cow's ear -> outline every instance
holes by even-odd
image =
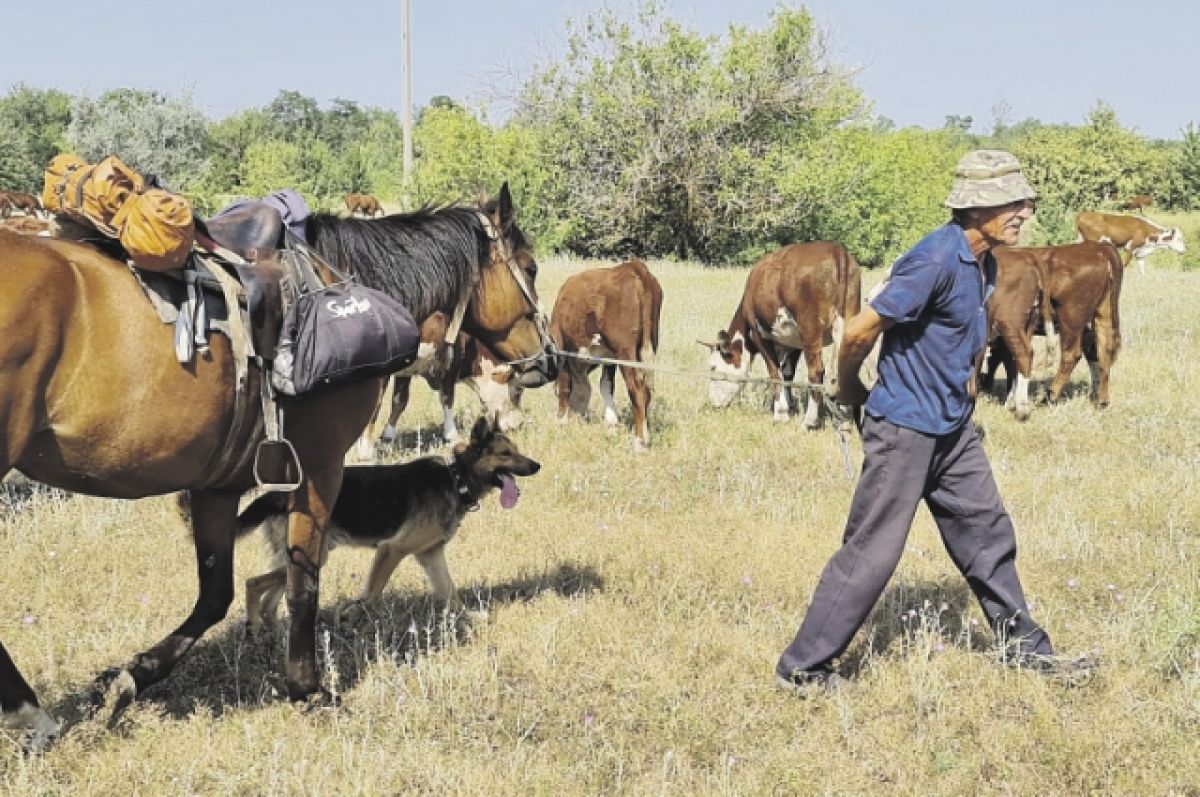
[[[484,443],[492,434],[492,426],[487,416],[485,415],[477,419],[472,429],[471,438],[473,443],[478,444]]]
[[[730,336],[728,332],[722,329],[718,334],[716,346],[716,350],[727,357],[730,349]]]

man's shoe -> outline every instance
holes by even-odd
[[[1009,658],[1006,663],[1016,668],[1029,670],[1053,679],[1073,683],[1081,683],[1088,680],[1094,675],[1099,663],[1098,657],[1089,653],[1071,656],[1026,653]]]
[[[781,688],[803,697],[808,697],[822,692],[834,693],[840,690],[845,684],[845,680],[831,669],[827,668],[819,668],[814,670],[794,670],[788,675],[777,674],[777,685]]]

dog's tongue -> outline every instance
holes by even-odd
[[[507,473],[503,473],[499,475],[501,483],[500,503],[503,508],[510,509],[516,505],[520,493],[513,475]]]

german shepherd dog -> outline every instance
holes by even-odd
[[[541,463],[521,454],[512,440],[495,429],[485,417],[475,423],[469,441],[456,445],[449,461],[435,455],[396,465],[347,467],[327,532],[327,551],[340,544],[375,548],[376,552],[362,597],[364,601],[378,600],[400,560],[412,553],[423,568],[436,598],[452,609],[460,604],[445,560],[444,549],[467,512],[477,508],[480,500],[499,488],[501,505],[506,509],[514,507],[520,494],[515,477],[537,474]],[[278,605],[286,585],[287,543],[287,516],[282,495],[273,492],[256,499],[239,514],[237,533],[239,538],[261,527],[272,552],[275,569],[246,581],[247,622],[251,632],[275,625]]]

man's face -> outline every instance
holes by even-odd
[[[1034,214],[1036,202],[1026,199],[991,208],[980,208],[975,211],[976,227],[986,240],[993,245],[1017,245],[1021,226]]]

